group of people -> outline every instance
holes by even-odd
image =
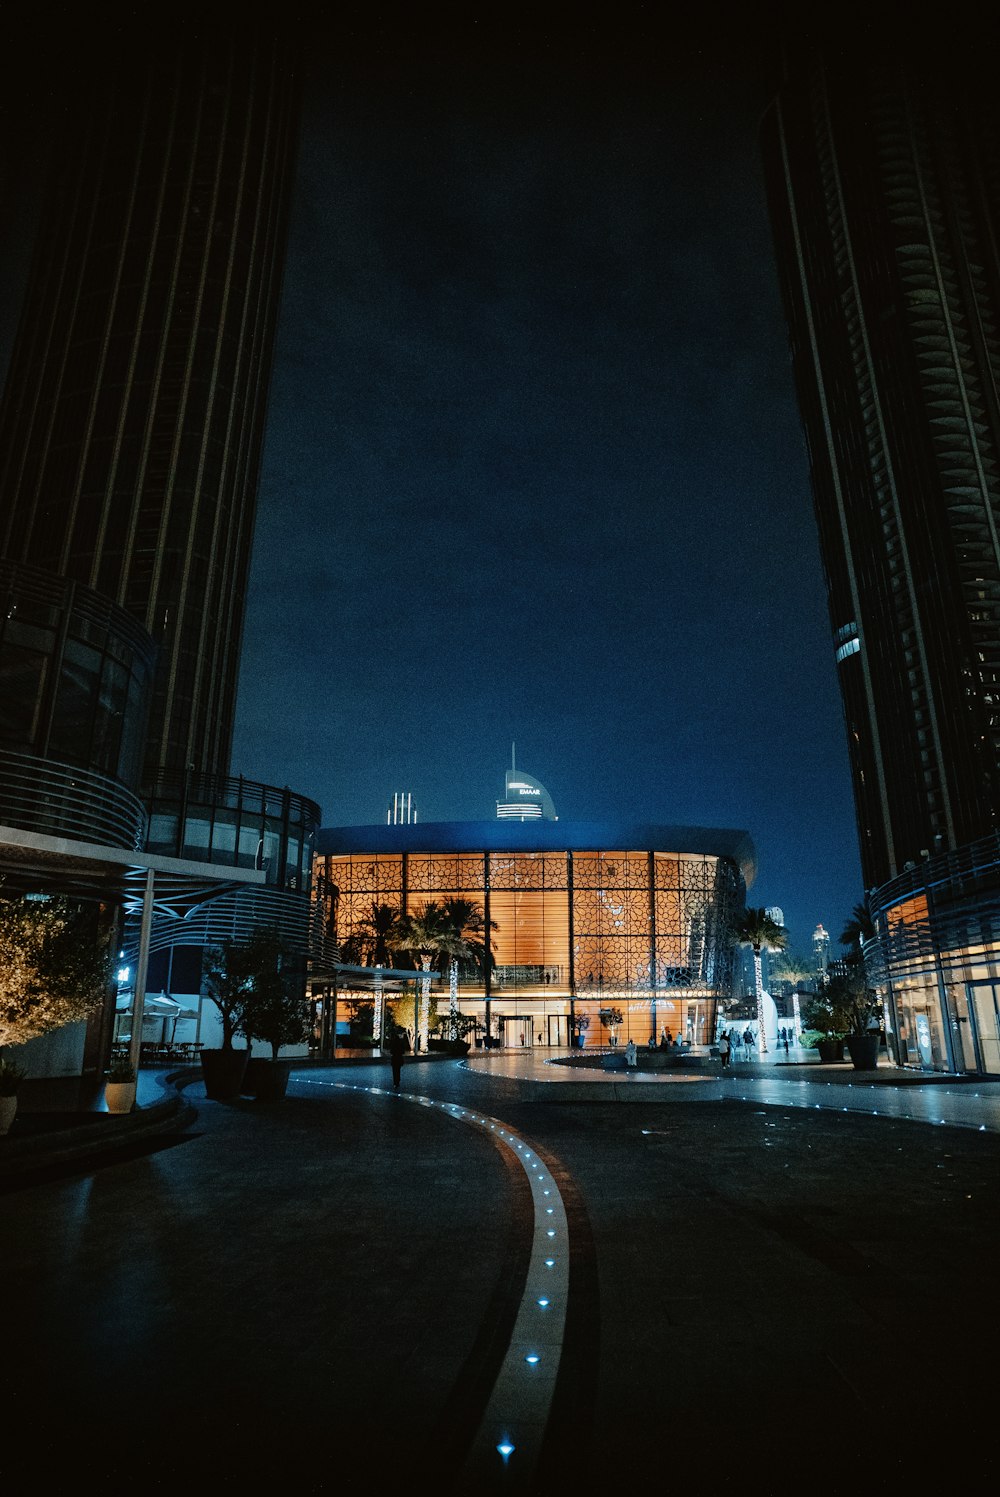
[[[717,1047],[723,1068],[729,1065],[734,1057],[749,1060],[753,1058],[757,1044],[757,1034],[748,1024],[741,1034],[735,1026],[727,1031],[722,1031],[717,1041]],[[778,1048],[783,1050],[787,1058],[791,1044],[794,1040],[794,1030],[783,1026],[777,1031],[776,1040]]]
[[[741,1034],[735,1026],[727,1031],[723,1029],[716,1043],[723,1069],[727,1067],[733,1058],[752,1058],[756,1044],[756,1034],[748,1024]]]
[[[647,1048],[651,1051],[671,1051],[678,1052],[690,1048],[690,1043],[681,1039],[680,1035],[674,1036],[668,1027],[664,1027],[661,1032],[658,1044],[654,1034],[650,1036]],[[626,1068],[634,1068],[637,1064],[637,1048],[634,1040],[630,1038],[625,1047]]]

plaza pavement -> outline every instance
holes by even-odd
[[[424,1483],[446,1493],[603,1493],[613,1483],[774,1492],[931,1491],[938,1477],[995,1482],[989,1386],[984,1381],[1000,1231],[1000,1083],[758,1060],[705,1080],[680,1073],[577,1071],[531,1051],[407,1063],[399,1096],[383,1063],[301,1066],[283,1104],[208,1103],[197,1077],[142,1073],[138,1116],[99,1120],[122,1144],[95,1157],[65,1152],[79,1128],[35,1134],[30,1170],[16,1135],[0,1151],[8,1339],[18,1349],[5,1370],[3,1402],[12,1434],[0,1451],[0,1477],[67,1474],[200,1491],[281,1483],[309,1492],[368,1492]]]

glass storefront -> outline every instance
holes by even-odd
[[[865,947],[866,962],[889,1013],[889,1035],[901,1064],[932,1070],[1000,1075],[1000,838],[995,836],[929,861],[873,893],[872,902],[878,940]]]

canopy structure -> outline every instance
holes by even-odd
[[[372,989],[382,986],[397,987],[405,983],[429,978],[433,981],[439,974],[422,970],[408,970],[383,967],[369,967],[338,963],[333,963],[333,970],[339,985],[348,988]]]
[[[0,888],[5,896],[13,897],[30,892],[104,901],[140,916],[140,933],[132,1009],[130,1060],[138,1068],[151,933],[155,914],[176,920],[231,891],[262,886],[267,876],[263,870],[229,867],[89,843],[0,825]]]

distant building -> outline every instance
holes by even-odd
[[[819,974],[825,976],[828,970],[829,961],[830,941],[829,934],[821,923],[818,923],[813,933],[812,941],[815,971]]]
[[[394,825],[415,823],[418,819],[411,792],[398,792],[393,795],[392,803],[387,811],[387,824]]]
[[[558,819],[551,797],[541,782],[524,772],[511,769],[506,772],[504,800],[497,802],[496,814],[498,819],[509,820],[545,820],[554,821]]]

